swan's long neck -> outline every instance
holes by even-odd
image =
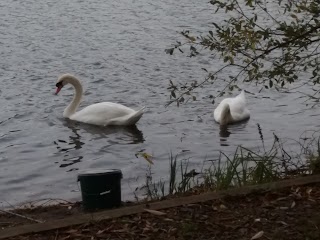
[[[74,78],[76,77],[69,76],[65,81],[73,86],[75,90],[75,93],[71,102],[66,108],[64,111],[63,116],[67,118],[68,118],[75,113],[80,104],[83,92],[83,89],[81,84],[78,79]]]
[[[225,104],[222,109],[220,119],[220,125],[226,125],[233,122],[233,119],[231,113],[229,104]]]

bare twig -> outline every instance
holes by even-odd
[[[58,231],[57,229],[56,233],[55,240],[59,239],[58,238],[59,229]]]
[[[25,216],[15,213],[9,211],[3,210],[0,209],[0,212],[6,213],[12,215],[22,218],[27,219],[31,221],[33,221],[39,223],[43,223],[43,221],[35,219]]]
[[[193,90],[202,86],[206,83],[211,79],[212,79],[212,76],[215,76],[224,69],[230,66],[232,66],[232,64],[227,64],[229,65],[226,65],[222,67],[212,74],[209,74],[202,82],[197,85],[193,87],[192,86],[192,90],[191,89],[187,89],[189,90],[182,92],[178,97],[174,99],[169,101],[165,106],[166,107],[167,107],[173,103],[174,102],[176,102],[180,100],[181,98],[182,97],[187,94],[191,92]]]

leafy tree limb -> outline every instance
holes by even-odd
[[[201,83],[195,83],[174,84],[171,80],[169,88],[171,92],[169,105],[175,102],[179,105],[191,99],[197,99],[192,92],[195,88],[203,87],[219,79],[219,75],[226,76],[226,69],[230,67],[237,69],[237,73],[229,76],[229,81],[219,94],[220,96],[228,88],[232,89],[236,81],[253,82],[262,85],[266,88],[279,87],[307,78],[312,84],[320,84],[319,48],[320,44],[320,0],[301,0],[279,1],[275,3],[267,3],[261,0],[232,0],[228,1],[210,0],[211,4],[215,10],[215,14],[221,13],[230,15],[227,19],[221,22],[212,22],[212,29],[200,36],[194,36],[188,31],[182,31],[181,33],[185,40],[166,50],[167,53],[172,55],[178,49],[181,53],[185,53],[184,48],[189,47],[189,52],[188,56],[193,58],[206,51],[213,53],[215,57],[222,61],[224,66],[210,73],[206,68],[207,75]],[[282,17],[274,16],[278,14]]]

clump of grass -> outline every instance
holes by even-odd
[[[317,150],[313,153],[310,154],[308,158],[309,166],[310,166],[310,170],[312,174],[320,174],[320,137],[317,142]]]
[[[204,179],[203,184],[205,188],[224,189],[231,187],[248,185],[249,184],[258,184],[273,181],[280,178],[278,167],[279,163],[275,162],[276,152],[274,151],[270,151],[264,154],[259,154],[241,146],[238,146],[233,156],[230,157],[223,153],[220,153],[220,156],[217,162],[212,162],[211,166],[203,171],[203,177]]]
[[[169,190],[169,194],[179,193],[183,193],[189,190],[195,185],[193,179],[196,174],[194,168],[190,171],[188,170],[189,166],[189,159],[183,159],[179,161],[180,165],[177,165],[178,159],[178,155],[177,155],[173,157],[172,152],[170,155],[170,178],[169,183],[170,181]],[[180,172],[180,176],[178,175]]]
[[[180,159],[180,155],[173,155],[171,151],[169,158],[169,165],[170,163],[169,172],[169,178],[167,182],[161,179],[155,182],[153,179],[152,165],[148,165],[148,166],[145,178],[145,184],[141,188],[137,188],[136,191],[139,190],[144,189],[146,198],[146,200],[157,200],[162,198],[168,195],[172,195],[178,193],[184,193],[188,191],[198,184],[194,182],[195,176],[199,174],[193,169],[189,172],[189,159]],[[136,201],[138,198],[136,194],[135,194]]]
[[[316,146],[317,151],[311,151],[310,146],[314,143],[314,139],[307,144],[301,145],[304,153],[308,153],[306,158],[299,155],[291,155],[285,150],[284,145],[275,134],[273,143],[269,150],[265,150],[264,139],[261,128],[258,124],[258,129],[263,148],[259,151],[255,151],[239,145],[231,156],[221,152],[217,160],[213,161],[211,160],[209,166],[207,163],[205,168],[201,169],[199,174],[195,169],[189,169],[189,159],[181,158],[178,154],[174,156],[171,152],[169,156],[169,177],[168,181],[160,180],[154,183],[150,164],[146,178],[146,182],[145,186],[147,199],[158,199],[170,195],[188,192],[196,187],[205,190],[220,190],[232,187],[238,187],[253,184],[260,184],[291,177],[295,175],[308,174],[312,173],[315,174],[320,173],[320,138],[318,138]]]
[[[153,181],[153,175],[151,165],[148,165],[148,168],[146,174],[146,180],[145,185],[141,188],[144,188],[146,192],[145,194],[148,201],[149,200],[158,199],[165,196],[166,195],[165,190],[165,182],[161,180],[160,180],[156,182]]]

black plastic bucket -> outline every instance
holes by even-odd
[[[118,207],[121,205],[121,184],[122,174],[121,170],[115,169],[107,169],[103,170],[93,170],[87,171],[78,175],[78,181],[80,181],[81,191],[82,197],[83,209],[88,211]]]

